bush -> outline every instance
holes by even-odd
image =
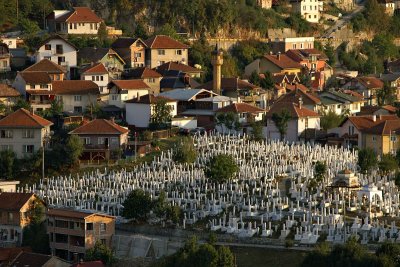
[[[192,163],[196,160],[197,156],[197,152],[194,146],[193,141],[190,137],[185,137],[178,141],[175,145],[175,149],[173,155],[174,162],[175,161],[181,163]]]
[[[215,182],[223,182],[227,180],[232,179],[235,175],[238,170],[239,172],[239,168],[236,163],[232,155],[221,154],[215,156],[210,159],[206,167],[206,174],[209,178]]]

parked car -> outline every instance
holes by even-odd
[[[183,135],[189,135],[191,130],[186,128],[179,128],[178,134]]]
[[[191,129],[190,132],[191,135],[197,135],[195,134],[204,135],[206,133],[206,129],[202,127],[196,127],[198,128]]]

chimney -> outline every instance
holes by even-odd
[[[281,58],[281,52],[278,52],[277,55],[277,59],[280,60]]]
[[[373,122],[376,122],[376,115],[373,115],[372,118]]]

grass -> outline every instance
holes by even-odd
[[[273,267],[299,267],[304,259],[307,253],[306,252],[302,252],[290,250],[283,250],[264,248],[233,247],[230,248],[235,255],[236,261],[238,267],[253,267],[255,266],[260,267],[264,266]]]

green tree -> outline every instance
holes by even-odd
[[[105,265],[109,266],[113,264],[116,260],[113,254],[112,250],[109,249],[106,245],[101,243],[100,241],[97,241],[94,247],[90,249],[87,250],[85,254],[85,261],[98,261],[98,260],[102,261]]]
[[[392,264],[392,266],[400,266],[400,248],[399,244],[393,243],[385,242],[376,250],[375,254],[379,257],[383,256],[387,256]],[[384,265],[382,266],[391,266],[388,264]]]
[[[98,29],[97,37],[101,43],[104,43],[108,38],[107,26],[105,26],[107,25],[103,22],[102,21]]]
[[[274,87],[275,83],[273,79],[272,74],[272,73],[268,71],[264,73],[264,78],[260,79],[260,86],[265,89],[272,89]]]
[[[384,83],[384,88],[380,90],[378,90],[377,95],[377,101],[379,106],[382,106],[388,104],[393,104],[396,100],[397,99],[396,94],[396,89],[391,87],[389,83],[385,82],[387,83]]]
[[[207,177],[211,179],[212,181],[217,182],[223,182],[233,178],[239,170],[239,168],[234,159],[232,155],[222,154],[218,154],[220,155],[216,155],[209,160],[207,164],[205,172]]]
[[[0,178],[3,179],[10,180],[14,178],[15,177],[17,165],[17,161],[15,153],[11,150],[3,150],[1,151],[0,152]]]
[[[65,147],[66,163],[70,166],[75,166],[78,162],[80,156],[82,155],[84,147],[83,148],[83,143],[79,137],[75,135],[72,135],[68,137]]]
[[[216,117],[215,116],[216,122],[216,124],[220,126],[222,130],[223,133],[225,133],[225,129],[228,129],[228,133],[230,134],[232,130],[239,131],[240,129],[240,125],[238,116],[235,113],[231,112],[227,112],[225,113],[218,113]]]
[[[322,182],[324,178],[326,175],[327,170],[327,166],[325,162],[317,161],[314,167],[314,171],[315,171],[314,177],[316,178],[318,182]]]
[[[387,174],[391,172],[396,171],[398,168],[398,164],[396,159],[393,155],[389,154],[383,154],[380,161],[378,164],[379,168],[383,173]]]
[[[176,40],[182,41],[182,39],[177,33],[174,27],[172,27],[172,25],[168,23],[164,24],[163,25],[163,26],[157,30],[155,35],[165,35],[170,37]]]
[[[23,233],[23,241],[22,246],[31,248],[33,252],[37,253],[46,254],[50,254],[49,237],[48,239],[47,229],[47,225],[46,221],[42,221],[44,222],[39,222],[31,223],[28,227],[24,228]]]
[[[327,111],[329,112],[324,112],[321,117],[320,122],[321,127],[325,130],[327,130],[338,127],[343,121],[345,118],[345,116],[336,114],[337,113],[332,110]]]
[[[155,104],[153,113],[151,116],[151,123],[150,128],[158,129],[162,129],[167,127],[170,123],[172,119],[172,115],[171,113],[173,108],[172,106],[168,104],[167,100],[163,99],[158,99]]]
[[[264,139],[263,131],[264,121],[259,121],[257,122],[253,122],[251,123],[252,133],[251,131],[253,140],[258,141],[260,141]]]
[[[325,53],[328,58],[328,62],[330,66],[334,67],[334,66],[336,62],[336,54],[331,42],[329,42],[323,49]]]
[[[152,207],[153,205],[153,211],[156,216],[162,219],[166,216],[168,209],[168,204],[166,200],[166,196],[165,191],[162,190],[159,195],[157,199],[153,202]]]
[[[183,213],[180,207],[178,206],[169,205],[167,208],[166,212],[166,216],[167,220],[171,220],[175,224],[182,220],[183,214]]]
[[[21,18],[20,21],[19,25],[23,33],[24,34],[28,36],[32,36],[37,34],[40,30],[40,29],[37,23],[27,18]]]
[[[173,155],[173,157],[174,161],[182,163],[194,163],[197,157],[197,152],[194,146],[193,140],[189,137],[185,137],[175,143],[175,149]]]
[[[288,110],[287,109],[283,109],[279,114],[277,113],[273,113],[272,116],[272,120],[274,123],[280,134],[280,139],[283,141],[285,137],[287,131],[288,125],[288,123],[291,118],[291,116]]]
[[[366,149],[360,149],[358,152],[358,165],[359,165],[362,172],[365,173],[369,172],[372,169],[377,166],[377,157],[373,149],[369,148],[364,148]]]
[[[259,74],[255,71],[254,70],[249,78],[249,82],[255,85],[260,86],[260,79]]]
[[[149,194],[140,189],[136,189],[131,192],[130,193],[127,198],[124,202],[123,204],[124,208],[123,211],[123,215],[124,217],[129,219],[144,220],[147,218],[147,214],[150,212],[152,203],[151,199]]]
[[[18,98],[16,102],[15,103],[12,108],[14,112],[15,111],[19,109],[22,108],[23,108],[29,111],[30,109],[31,111],[31,105],[23,98]]]

